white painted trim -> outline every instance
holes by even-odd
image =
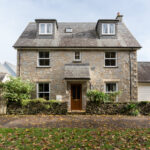
[[[102,23],[102,35],[115,35],[116,31],[115,30],[116,24],[114,23]],[[110,33],[110,24],[113,24],[114,26],[114,33]],[[107,33],[104,33],[103,30],[103,25],[106,24],[107,26]]]
[[[51,23],[39,23],[39,35],[52,35],[53,31],[53,24]],[[44,33],[41,33],[41,25],[44,24],[45,25],[45,29]],[[50,24],[51,25],[51,29],[50,33],[47,33],[47,25]]]
[[[106,52],[104,52],[104,63],[104,67],[109,68],[114,68],[118,67],[118,55],[116,51],[108,51]],[[106,59],[109,60],[116,60],[116,65],[114,66],[107,66],[105,65],[105,61]],[[116,56],[116,58],[106,58],[106,56],[105,58],[106,54],[107,53],[109,52],[112,53],[110,52],[115,52]]]

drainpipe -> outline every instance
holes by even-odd
[[[131,65],[131,51],[129,51],[129,64],[130,76],[130,102],[132,99],[132,85],[131,72],[132,68]]]
[[[18,63],[17,61],[18,67],[17,65],[18,69],[17,68],[18,71],[17,76],[21,77],[20,76],[20,51],[18,49],[18,61],[17,59]]]

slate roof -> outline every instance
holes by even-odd
[[[127,28],[123,22],[118,22],[118,38],[114,39],[100,39],[97,34],[96,31],[96,22],[93,23],[89,22],[80,23],[76,22],[59,22],[58,25],[58,31],[54,38],[39,38],[38,34],[37,33],[37,26],[35,22],[30,22],[27,26],[17,41],[14,45],[15,48],[24,48],[24,47],[28,48],[34,47],[34,48],[38,47],[47,48],[55,47],[58,48],[73,47],[85,48],[83,47],[104,48],[113,47],[118,48],[122,47],[126,48],[131,47],[138,48],[142,47],[140,45]],[[65,29],[68,28],[66,27],[74,29],[72,33],[65,33]]]
[[[66,64],[65,67],[64,77],[66,80],[69,79],[76,79],[74,80],[79,79],[84,79],[89,80],[90,78],[89,68],[89,64]]]
[[[0,63],[0,73],[4,73],[8,74],[12,76],[16,76],[16,66],[8,62],[6,62],[3,64]]]
[[[145,83],[150,83],[150,62],[138,62],[138,82]]]

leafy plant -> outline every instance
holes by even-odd
[[[11,77],[9,81],[6,81],[3,85],[3,91],[2,95],[4,99],[8,100],[8,102],[16,102],[21,103],[19,102],[23,99],[27,99],[31,98],[31,93],[33,90],[34,86],[31,82],[22,80],[21,78],[15,78]]]
[[[125,108],[125,112],[126,110],[128,114],[131,115],[136,116],[140,114],[138,106],[138,104],[134,103],[129,103],[131,104],[127,104]]]
[[[106,93],[96,90],[89,90],[86,95],[89,99],[91,101],[100,102],[104,103],[102,102],[106,103],[104,102],[111,102],[115,101],[117,95],[118,96],[120,93],[121,92],[117,92],[109,93],[110,94]]]

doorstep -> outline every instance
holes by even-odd
[[[67,114],[85,114],[87,112],[84,110],[72,110],[67,112],[69,113]]]

